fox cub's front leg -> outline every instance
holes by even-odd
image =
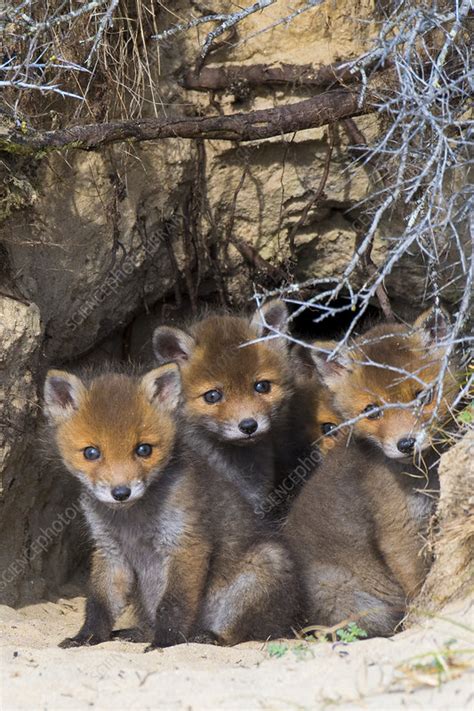
[[[111,560],[103,551],[97,550],[93,554],[89,594],[86,605],[86,617],[83,625],[77,635],[71,638],[67,638],[58,646],[65,648],[86,645],[95,645],[110,639],[114,623],[124,609],[134,579],[132,571],[124,561]]]
[[[388,480],[383,488],[377,484],[371,487],[370,495],[375,504],[375,519],[377,540],[378,546],[388,566],[403,589],[407,599],[411,600],[421,588],[429,568],[429,563],[423,552],[423,535],[428,522],[418,521],[411,515],[409,495],[395,482]]]
[[[170,563],[163,595],[157,605],[153,641],[146,650],[171,646],[187,642],[196,624],[207,574],[208,562],[208,552],[205,546],[197,544],[177,554]]]

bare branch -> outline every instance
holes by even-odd
[[[431,6],[402,6],[383,23],[376,47],[351,66],[358,69],[375,59],[382,65],[390,64],[396,77],[389,91],[381,88],[379,109],[384,115],[384,129],[375,145],[369,147],[355,123],[349,120],[344,125],[352,142],[357,144],[357,163],[376,167],[382,179],[374,182],[373,190],[357,207],[366,222],[358,238],[355,251],[340,274],[331,281],[317,278],[256,295],[258,301],[278,294],[297,306],[291,317],[291,321],[310,306],[317,325],[352,308],[355,315],[332,355],[348,347],[374,297],[378,297],[387,319],[393,317],[383,287],[395,267],[402,265],[408,256],[416,262],[425,281],[425,300],[434,302],[435,308],[440,309],[444,290],[449,289],[451,304],[455,299],[452,294],[457,292],[455,317],[441,344],[442,352],[435,380],[436,400],[427,427],[434,426],[442,402],[445,377],[454,362],[457,368],[462,360],[462,350],[472,347],[472,337],[465,332],[472,303],[474,279],[474,190],[467,173],[472,151],[472,124],[467,113],[473,77],[469,56],[468,1],[456,0],[454,12],[444,16]],[[382,234],[385,239],[386,254],[377,264],[371,255],[374,239]],[[472,373],[461,386],[452,404],[453,410],[466,396],[472,398]],[[412,403],[392,403],[383,407],[414,407]],[[306,299],[305,291],[311,287],[317,291]],[[342,306],[335,300],[341,296],[348,298]],[[400,377],[414,377],[413,373],[400,373]],[[470,239],[467,222],[471,219]],[[397,220],[390,219],[396,209]],[[400,229],[400,216],[405,223]],[[370,78],[365,86],[370,89]]]
[[[96,53],[97,49],[100,44],[102,40],[103,35],[106,29],[110,27],[112,23],[112,17],[114,12],[118,6],[119,0],[111,0],[109,6],[101,19],[97,33],[95,37],[93,45],[85,63],[87,67],[90,67],[93,59]]]
[[[21,14],[17,21],[26,24],[28,27],[28,32],[32,34],[38,32],[49,29],[58,24],[69,22],[83,15],[89,14],[100,7],[105,4],[106,0],[92,0],[92,1],[76,9],[58,16],[52,16],[42,22],[35,22],[30,18]]]
[[[181,23],[153,37],[153,39],[160,40],[164,40],[176,34],[210,22],[219,22],[220,24],[213,30],[209,32],[203,45],[200,54],[201,63],[209,53],[215,39],[233,28],[244,19],[250,15],[262,10],[276,2],[276,0],[259,0],[252,5],[230,14],[213,14],[191,20],[186,23]]]
[[[14,151],[20,148],[27,152],[68,147],[83,149],[94,149],[114,142],[127,140],[138,141],[152,140],[172,137],[217,139],[235,141],[257,140],[300,130],[322,126],[348,116],[360,115],[371,111],[374,107],[368,101],[360,108],[357,91],[337,90],[303,101],[288,105],[245,113],[212,117],[186,117],[170,119],[148,119],[100,124],[92,124],[53,131],[23,133],[14,131],[0,141],[0,150]]]

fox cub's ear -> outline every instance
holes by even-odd
[[[306,378],[310,378],[316,375],[320,376],[320,369],[327,369],[327,360],[331,352],[337,345],[337,341],[322,341],[318,340],[310,342],[305,346],[299,343],[294,345],[291,350],[291,360],[295,367],[297,374]],[[318,348],[323,350],[315,350]]]
[[[420,315],[413,324],[415,329],[420,331],[424,344],[428,346],[436,345],[445,338],[448,332],[449,324],[449,316],[442,308],[432,307]]]
[[[189,359],[195,347],[195,340],[188,334],[180,329],[164,326],[156,328],[153,335],[153,349],[155,357],[160,364],[175,362],[179,364]]]
[[[287,329],[288,311],[286,304],[282,301],[278,299],[273,299],[256,309],[251,320],[251,325],[257,328],[261,332],[261,336],[271,334],[273,329],[281,333],[286,333]]]
[[[155,406],[162,410],[173,411],[178,407],[181,391],[181,381],[179,369],[175,364],[169,363],[153,370],[144,375],[141,382],[147,398]]]
[[[288,310],[286,305],[282,300],[275,299],[269,301],[256,310],[251,319],[251,326],[257,329],[259,338],[263,336],[275,335],[275,331],[283,334],[287,332],[288,328]],[[268,340],[268,344],[286,348],[289,344],[286,338],[274,338]]]
[[[337,345],[337,341],[316,341],[312,343],[313,348],[310,351],[311,357],[318,374],[322,382],[331,390],[339,386],[343,377],[349,375],[351,371],[351,360],[347,349],[342,349],[335,357],[331,357],[331,353]]]
[[[78,408],[81,399],[85,392],[85,387],[81,380],[76,376],[65,371],[51,370],[47,374],[44,389],[44,411],[49,420],[57,422],[68,419]]]

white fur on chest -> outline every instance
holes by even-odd
[[[150,518],[149,511],[137,516],[128,512],[122,517],[120,511],[110,517],[102,515],[94,509],[88,507],[85,512],[96,545],[106,553],[115,557],[123,556],[137,573],[152,558],[169,554],[172,550],[180,545],[186,530],[184,513],[178,510],[162,511],[154,519]]]

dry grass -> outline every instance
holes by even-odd
[[[398,665],[397,669],[401,675],[395,682],[402,682],[406,691],[411,691],[425,687],[439,687],[443,684],[459,677],[467,671],[474,671],[474,647],[462,648],[453,648],[454,641],[448,643],[441,649],[414,656]]]
[[[39,0],[28,8],[29,14],[20,13],[13,5],[6,8],[6,37],[1,78],[12,82],[3,91],[4,106],[16,117],[26,117],[39,128],[51,128],[77,121],[105,121],[115,118],[131,119],[144,115],[158,115],[163,106],[158,85],[160,70],[160,61],[157,43],[149,39],[159,30],[158,16],[161,6],[151,0],[99,0],[79,5],[71,0],[55,4],[48,0]]]

